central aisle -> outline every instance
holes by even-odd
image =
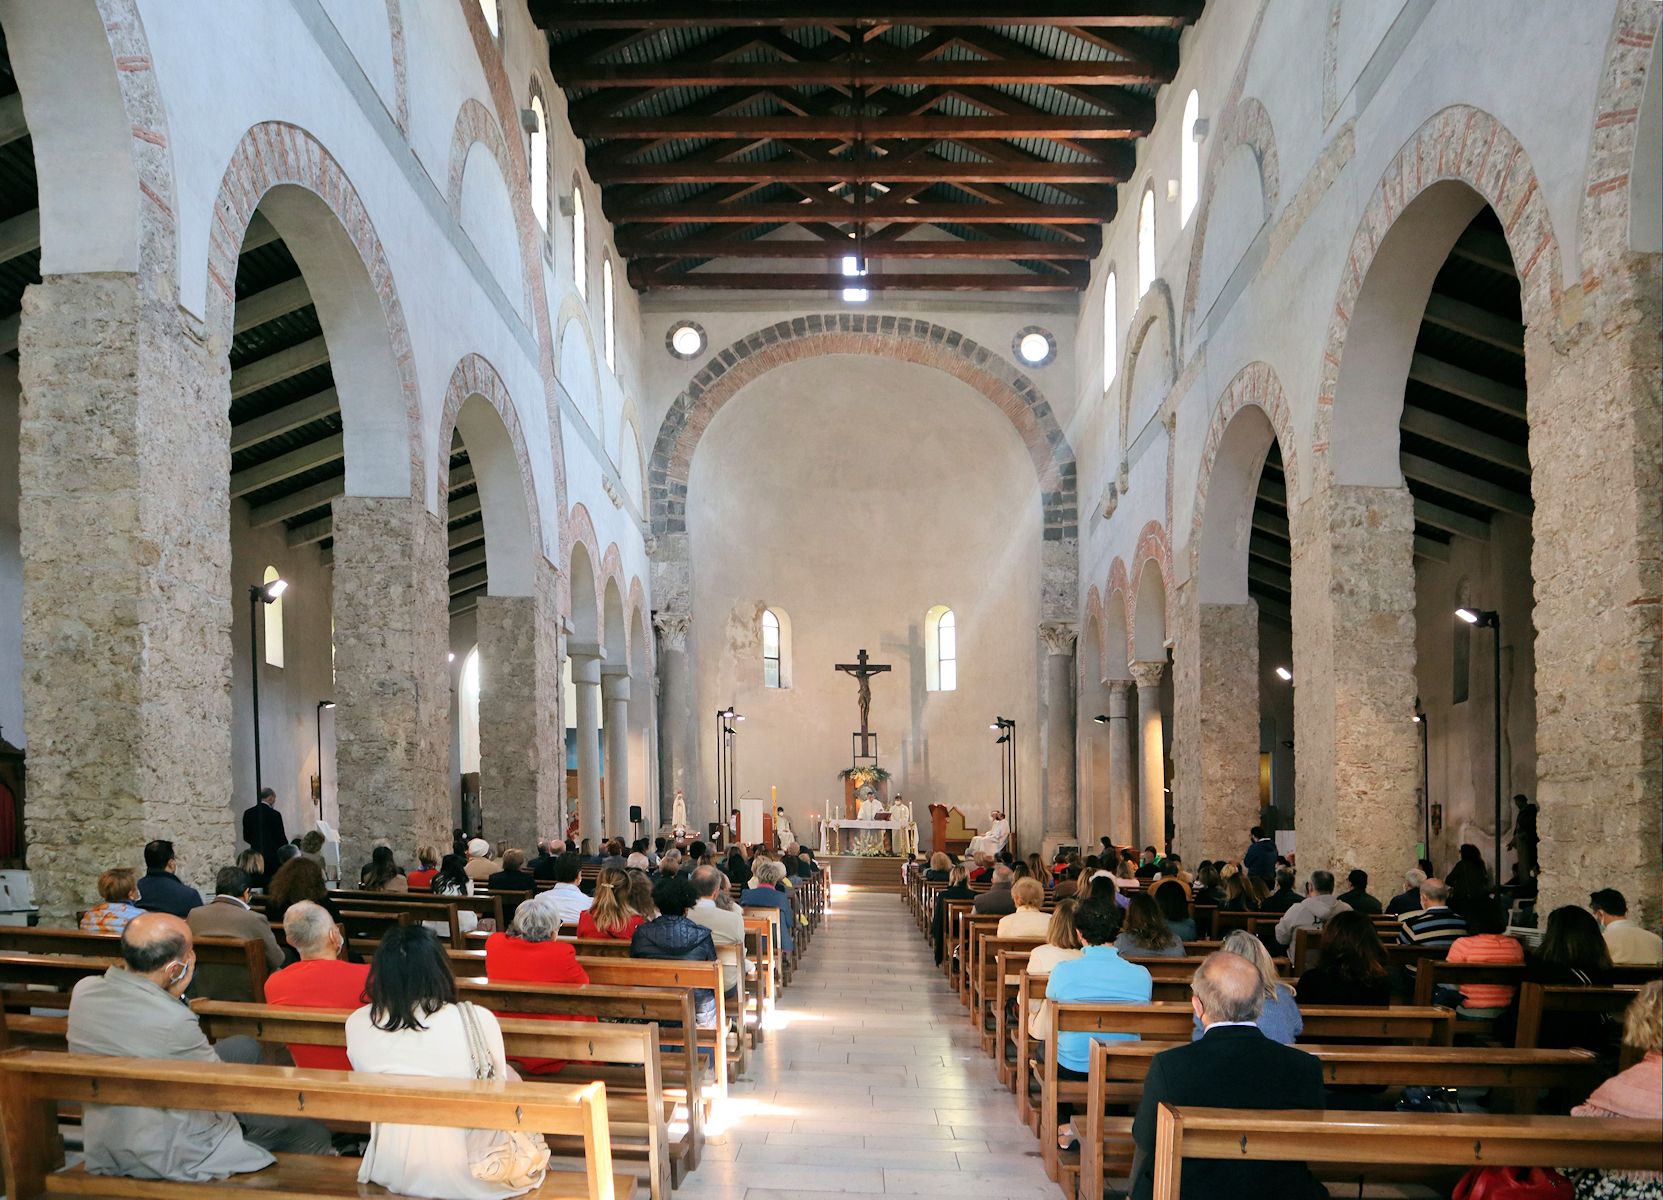
[[[997,1085],[990,1058],[980,1052],[966,1012],[949,990],[897,892],[839,893],[792,986],[784,992],[776,1024],[752,1062],[747,1080],[736,1082],[727,1131],[713,1136],[700,1166],[675,1194],[676,1200],[810,1200],[835,1194],[950,1195],[961,1197],[1054,1198],[1060,1194],[1041,1168],[1037,1143],[1017,1121],[1013,1097]]]

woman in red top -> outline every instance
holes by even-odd
[[[433,878],[438,874],[439,859],[435,847],[423,846],[417,850],[421,869],[409,871],[406,876],[408,890],[412,892],[430,890]]]
[[[630,903],[631,881],[628,871],[607,867],[601,871],[595,887],[593,906],[581,914],[577,924],[577,937],[582,938],[616,940],[628,943],[632,940],[635,929],[645,922],[645,917],[634,910]]]
[[[587,973],[577,961],[575,949],[571,943],[556,940],[559,926],[559,914],[550,906],[527,903],[520,906],[507,932],[495,932],[488,937],[485,948],[487,975],[493,981],[586,985],[589,981]],[[513,1062],[526,1074],[541,1075],[556,1073],[566,1065],[564,1060],[513,1058]],[[594,1016],[512,1013],[501,1013],[500,1016],[563,1021],[595,1021]]]

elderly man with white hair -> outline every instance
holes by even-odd
[[[1135,1145],[1131,1194],[1134,1200],[1152,1200],[1157,1119],[1160,1104],[1258,1110],[1324,1108],[1325,1096],[1319,1059],[1266,1037],[1255,1025],[1265,1001],[1262,976],[1252,961],[1222,950],[1209,955],[1196,970],[1191,986],[1193,1010],[1206,1031],[1199,1040],[1155,1055],[1150,1062],[1132,1132]],[[1303,1163],[1191,1160],[1182,1166],[1181,1200],[1211,1200],[1226,1196],[1273,1196],[1281,1200],[1312,1200],[1329,1195]]]
[[[1426,872],[1415,867],[1406,872],[1404,878],[1406,890],[1393,897],[1384,908],[1389,915],[1400,917],[1408,913],[1417,911],[1421,908],[1420,891],[1428,876]]]
[[[290,948],[299,955],[299,961],[269,976],[265,986],[266,1003],[276,1006],[330,1009],[349,1013],[367,1002],[366,990],[369,965],[344,961],[346,942],[344,931],[327,911],[312,901],[297,901],[286,909],[283,920],[284,937]],[[344,1070],[351,1069],[344,1047],[290,1044],[289,1051],[297,1066]]]

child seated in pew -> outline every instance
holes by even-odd
[[[1623,1044],[1644,1053],[1642,1060],[1600,1085],[1584,1103],[1572,1109],[1572,1116],[1632,1118],[1652,1120],[1663,1118],[1663,985],[1655,981],[1646,985],[1625,1012]],[[1578,1200],[1656,1200],[1663,1195],[1663,1174],[1656,1172],[1612,1172],[1583,1170],[1572,1172]]]

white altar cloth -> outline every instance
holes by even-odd
[[[846,830],[854,832],[867,831],[877,831],[890,834],[892,845],[894,835],[898,834],[906,828],[906,823],[889,820],[835,819],[824,822],[829,844],[823,849],[830,853],[838,853],[841,833]]]

